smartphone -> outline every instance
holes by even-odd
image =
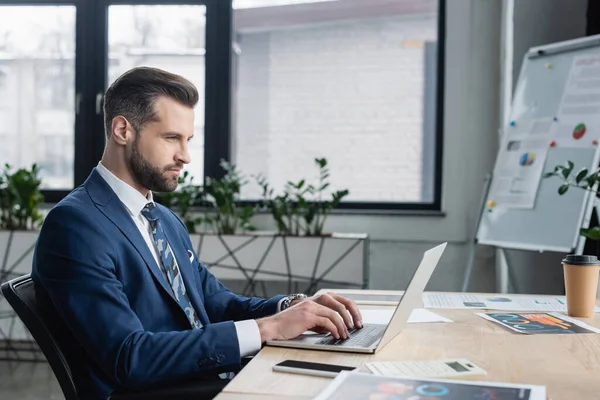
[[[356,369],[357,367],[309,362],[294,360],[286,360],[273,366],[273,371],[280,372],[285,372],[324,377],[335,377],[340,371],[351,371]]]

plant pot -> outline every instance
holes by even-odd
[[[235,235],[222,235],[211,233],[203,233],[190,235],[200,259],[214,275],[232,290],[243,295],[258,295],[257,291],[264,297],[282,293],[300,292],[311,294],[324,287],[335,288],[368,288],[368,276],[369,242],[367,234],[331,234],[315,237],[283,236],[269,232],[264,234],[259,232]]]

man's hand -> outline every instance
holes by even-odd
[[[333,292],[329,292],[322,294],[313,296],[306,299],[294,300],[291,305],[293,306],[296,304],[306,301],[311,301],[329,308],[339,313],[342,317],[346,326],[350,329],[354,328],[354,324],[358,329],[363,327],[361,314],[355,302]]]
[[[347,339],[349,335],[348,328],[354,328],[353,320],[357,328],[362,328],[362,318],[357,306],[352,300],[343,297],[334,293],[328,293],[293,302],[291,307],[280,313],[257,321],[263,342],[270,340],[283,340],[292,339],[309,330],[321,333],[331,333],[333,337]]]
[[[341,338],[345,339],[349,337],[349,333],[342,319],[336,312],[331,309],[312,301],[305,301],[298,304],[272,316],[257,320],[262,342],[273,340],[286,340],[295,338],[307,331],[311,330],[321,332],[330,332],[335,339]]]

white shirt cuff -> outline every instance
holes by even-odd
[[[242,357],[254,356],[256,354],[261,350],[262,342],[258,325],[254,319],[234,322],[238,338],[240,355]]]

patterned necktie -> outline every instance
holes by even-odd
[[[181,275],[180,270],[164,231],[160,223],[158,212],[154,203],[148,203],[141,212],[149,220],[153,235],[156,248],[158,250],[162,264],[164,273],[172,289],[176,299],[180,306],[184,311],[189,320],[192,327],[199,330],[202,326],[196,315],[195,311],[190,301]]]

